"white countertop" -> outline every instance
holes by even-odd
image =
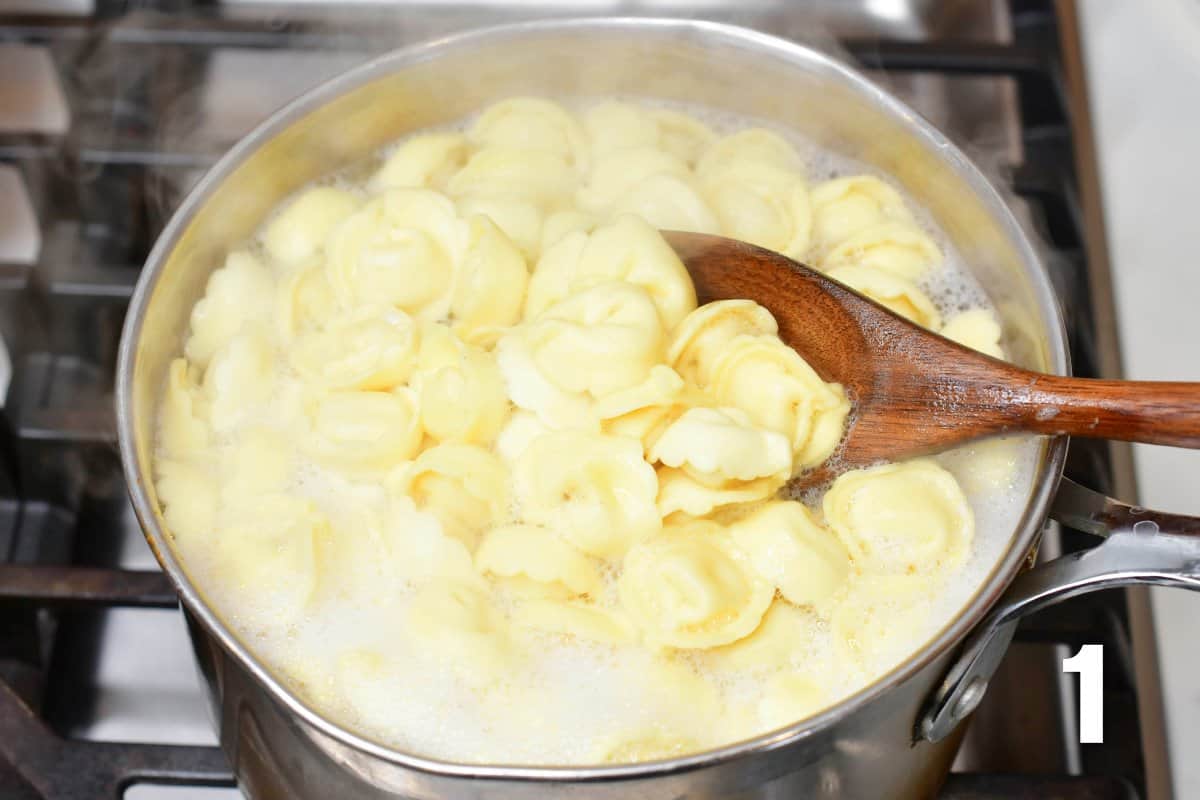
[[[1127,378],[1200,381],[1200,361],[1197,357],[1197,304],[1200,300],[1200,0],[1088,0],[1079,3],[1118,311],[1118,324]],[[1185,591],[1158,589],[1152,592],[1165,699],[1175,797],[1200,799],[1200,596]],[[1138,445],[1135,454],[1142,504],[1166,510],[1200,515],[1200,452]]]

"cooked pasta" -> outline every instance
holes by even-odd
[[[874,174],[817,175],[788,136],[759,126],[730,131],[674,109],[611,99],[576,111],[545,98],[519,97],[496,103],[461,130],[421,131],[396,145],[365,180],[308,187],[289,199],[244,249],[228,254],[193,310],[182,355],[169,366],[159,422],[156,486],[167,525],[204,591],[266,661],[322,711],[393,745],[464,761],[616,763],[684,754],[797,722],[870,682],[922,642],[934,622],[933,599],[971,556],[978,526],[957,474],[968,475],[970,492],[987,492],[989,480],[1013,487],[1018,451],[981,450],[953,473],[930,459],[844,472],[822,498],[788,496],[788,479],[831,458],[850,418],[852,399],[780,340],[773,315],[753,301],[733,299],[699,305],[691,278],[659,228],[722,233],[805,260],[906,318],[992,356],[1002,357],[1000,322],[989,308],[950,309],[926,280],[951,260],[898,189]]]

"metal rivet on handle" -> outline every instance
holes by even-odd
[[[975,676],[965,687],[955,705],[954,714],[956,721],[960,721],[973,712],[981,701],[986,691],[989,682],[980,676]]]

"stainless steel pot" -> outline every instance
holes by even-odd
[[[1048,440],[1012,544],[964,611],[921,651],[873,685],[805,723],[717,750],[648,764],[578,768],[458,765],[398,752],[330,722],[288,690],[206,604],[175,552],[155,495],[151,458],[156,411],[167,362],[180,351],[190,311],[225,252],[246,239],[274,205],[304,183],[357,160],[407,131],[453,120],[512,94],[634,95],[690,102],[779,122],[897,178],[934,216],[992,296],[1003,318],[1011,353],[1023,366],[1064,374],[1068,368],[1064,329],[1048,279],[1033,249],[1000,197],[962,153],[920,117],[856,73],[814,50],[738,28],[695,21],[609,19],[525,24],[463,35],[387,55],[322,86],[277,113],[234,148],[198,184],[165,229],[146,264],[128,312],[120,352],[117,403],[121,449],[133,503],[150,545],[179,591],[220,730],[220,739],[247,794],[255,798],[728,798],[732,797],[895,798],[931,796],[945,776],[957,746],[961,721],[977,704],[1021,614],[1063,597],[1107,586],[1152,582],[1200,587],[1200,540],[1174,534],[1198,530],[1194,521],[1131,510],[1076,486],[1058,487],[1067,442]],[[1096,548],[1017,576],[1050,513],[1108,538]]]

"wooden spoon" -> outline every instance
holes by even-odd
[[[838,462],[845,468],[936,453],[988,435],[1011,432],[1078,436],[1200,448],[1200,383],[1117,381],[1053,376],[1026,370],[977,352],[924,329],[820,273],[775,252],[719,236],[669,231],[663,234],[682,259],[694,280],[700,302],[736,298],[752,299],[774,314],[782,340],[801,354],[823,379],[843,384],[854,406]],[[796,478],[797,485],[815,485],[832,477],[828,467],[819,467]]]

